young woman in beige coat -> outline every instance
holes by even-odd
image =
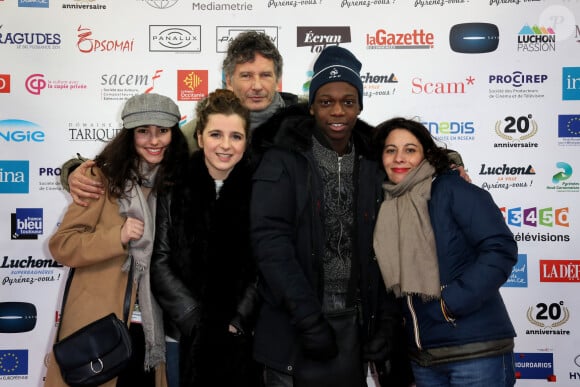
[[[128,99],[122,112],[123,128],[95,159],[95,166],[86,170],[88,174],[102,182],[106,194],[87,207],[71,204],[65,214],[61,224],[49,242],[49,248],[55,260],[64,265],[75,269],[60,325],[60,338],[64,338],[92,322],[112,312],[123,318],[123,302],[128,279],[133,281],[131,311],[138,309],[141,315],[133,313],[130,322],[137,367],[126,369],[119,377],[107,382],[104,386],[166,386],[164,369],[165,351],[161,311],[151,294],[149,283],[149,264],[153,243],[157,194],[164,191],[173,179],[173,174],[188,157],[187,143],[178,126],[181,117],[177,106],[170,98],[156,94],[141,94]],[[49,359],[45,387],[66,386],[52,352]],[[133,278],[128,278],[129,267],[133,263]]]

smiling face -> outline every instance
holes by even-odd
[[[136,151],[140,158],[151,166],[161,163],[172,138],[170,128],[159,127],[154,125],[148,126],[141,126],[134,129],[134,143]]]
[[[340,155],[344,154],[347,148],[353,129],[356,124],[358,116],[361,111],[359,102],[357,89],[352,85],[346,82],[331,82],[323,85],[317,90],[311,107],[310,112],[315,118],[316,123],[329,140],[333,149]]]
[[[233,91],[245,107],[251,111],[260,111],[265,109],[272,103],[276,90],[278,80],[275,71],[274,61],[261,55],[262,54],[256,53],[253,60],[243,63],[237,64],[231,76],[226,76],[226,85],[228,89]]]
[[[418,166],[424,159],[424,152],[423,147],[417,138],[409,131],[405,129],[393,129],[386,137],[382,155],[382,160],[384,168],[390,181],[396,184],[400,183],[410,171]]]
[[[245,121],[240,115],[234,114],[227,115],[219,113],[208,115],[207,124],[201,133],[197,133],[198,144],[203,150],[205,159],[205,163],[212,178],[216,180],[225,180],[231,171],[242,158],[246,147],[247,137],[245,130]]]

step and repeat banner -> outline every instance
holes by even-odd
[[[61,163],[77,154],[92,158],[121,128],[120,111],[125,100],[136,93],[155,92],[172,97],[182,110],[182,124],[191,120],[196,103],[222,84],[221,63],[229,41],[244,30],[259,30],[270,36],[284,57],[284,71],[279,89],[306,96],[314,59],[326,45],[340,45],[354,52],[363,64],[364,108],[360,117],[373,125],[394,116],[417,117],[445,145],[460,152],[474,184],[490,191],[519,243],[519,260],[502,292],[517,331],[515,359],[520,386],[580,386],[580,243],[577,228],[580,224],[580,61],[580,0],[543,0],[133,0],[0,0],[0,386],[41,386],[46,371],[45,358],[52,345],[59,315],[60,297],[68,270],[52,260],[46,244],[71,200],[59,183]]]

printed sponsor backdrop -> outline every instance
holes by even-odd
[[[53,261],[46,246],[70,200],[59,184],[60,165],[78,152],[92,158],[121,127],[119,113],[124,101],[133,94],[152,91],[170,96],[180,105],[184,123],[192,119],[195,103],[222,84],[221,64],[228,41],[244,30],[253,29],[268,33],[286,58],[281,90],[306,95],[313,61],[323,46],[336,43],[351,50],[363,61],[364,107],[361,117],[373,125],[395,115],[420,118],[441,141],[461,153],[474,183],[490,191],[519,242],[520,260],[502,291],[518,333],[515,357],[520,386],[580,385],[580,320],[578,239],[580,175],[580,85],[580,1],[576,0],[266,0],[255,1],[125,0],[0,0],[0,369],[0,386],[39,386],[43,384],[45,356],[52,346],[66,269]]]

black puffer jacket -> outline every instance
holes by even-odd
[[[151,280],[154,294],[165,314],[180,330],[181,386],[215,386],[216,377],[223,385],[249,386],[254,387],[259,384],[256,364],[252,361],[252,336],[255,317],[258,307],[258,299],[255,287],[256,269],[250,249],[249,232],[249,203],[251,184],[251,169],[246,159],[239,162],[226,179],[216,200],[214,180],[210,176],[204,163],[203,152],[199,151],[193,154],[183,173],[183,179],[174,186],[172,194],[158,197],[157,218],[155,245],[151,266]],[[244,335],[234,336],[228,332],[228,324],[234,324],[243,330]]]
[[[298,337],[295,324],[310,315],[321,312],[323,281],[321,270],[326,237],[321,212],[324,207],[324,197],[322,180],[312,152],[312,141],[315,125],[306,105],[295,105],[282,110],[254,132],[252,141],[253,155],[259,162],[253,180],[251,208],[251,238],[260,273],[259,290],[264,299],[256,327],[254,353],[257,360],[278,371],[292,374],[298,343]],[[354,178],[355,191],[354,210],[355,217],[353,253],[359,275],[360,300],[362,304],[362,342],[374,335],[378,320],[389,319],[395,324],[399,321],[400,311],[393,297],[387,295],[372,247],[372,239],[376,215],[382,198],[381,184],[385,176],[371,155],[370,140],[373,128],[359,119],[352,134],[356,155]]]

